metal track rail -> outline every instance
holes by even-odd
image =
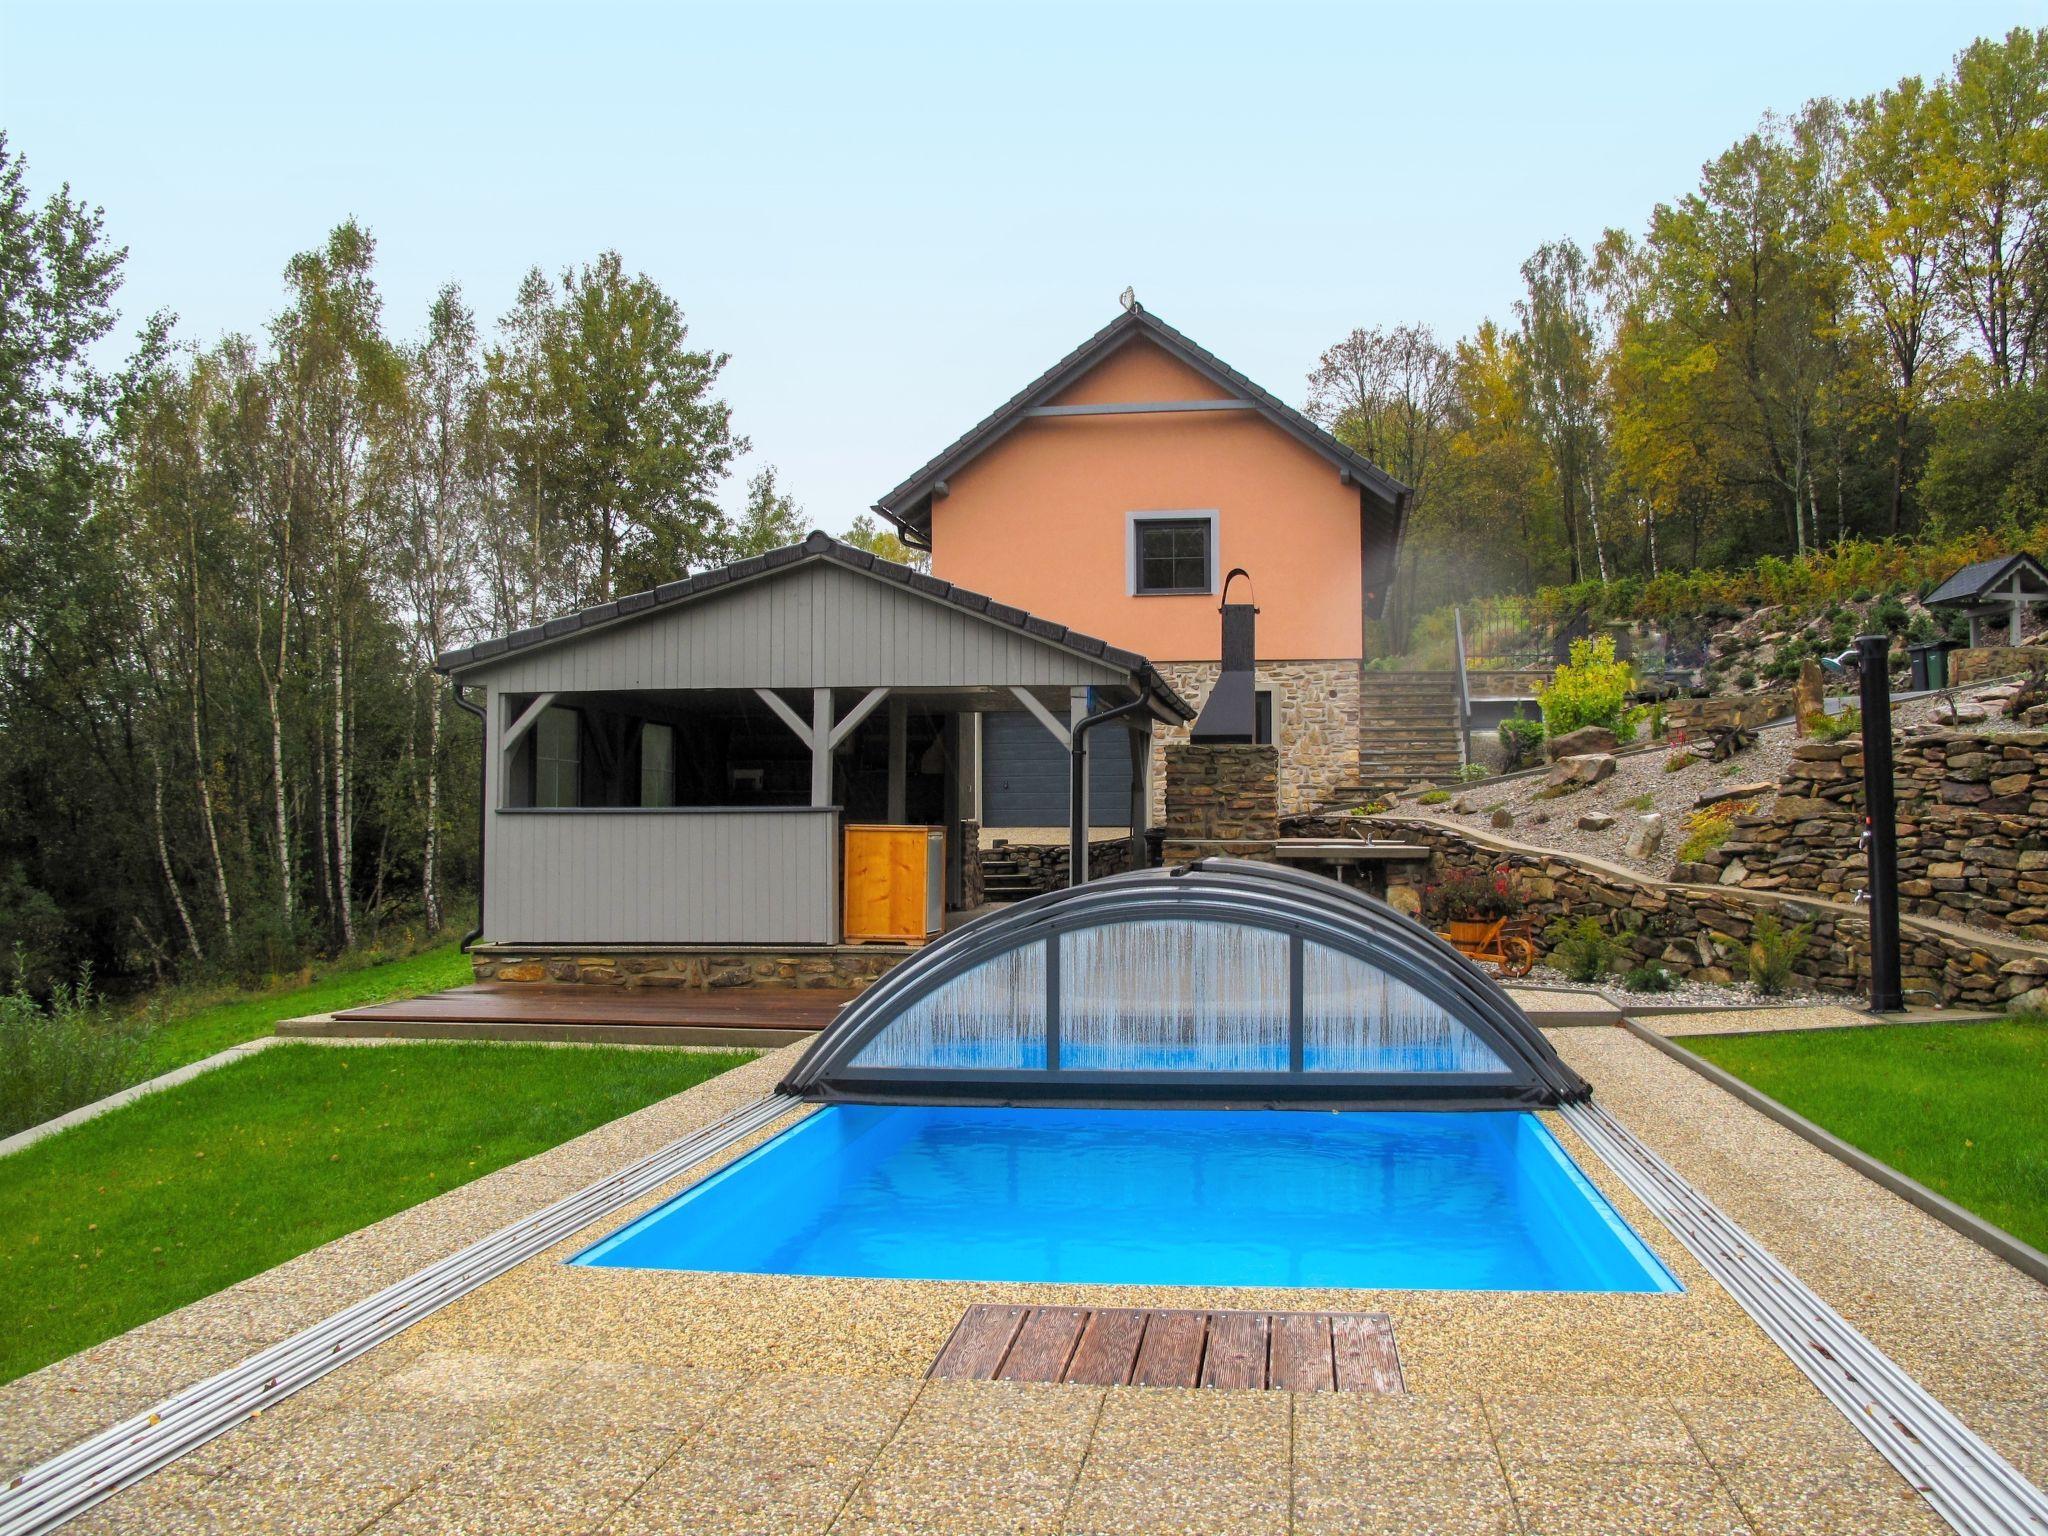
[[[1824,1301],[1601,1106],[1583,1102],[1562,1108],[1564,1117],[1834,1404],[1953,1527],[1967,1536],[2048,1536],[2048,1498]]]
[[[689,1168],[796,1108],[802,1101],[778,1093],[752,1102],[706,1127],[418,1272],[301,1332],[34,1467],[0,1491],[0,1536],[29,1536],[45,1532],[227,1431],[467,1293],[623,1206],[675,1179]]]

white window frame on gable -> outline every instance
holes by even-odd
[[[1156,510],[1128,513],[1126,534],[1127,596],[1214,596],[1217,590],[1219,567],[1218,513],[1216,509],[1189,509],[1185,510]],[[1140,534],[1145,525],[1160,522],[1184,523],[1197,522],[1206,524],[1206,584],[1199,587],[1147,588],[1141,584],[1141,565]]]

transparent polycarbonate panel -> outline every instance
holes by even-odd
[[[1413,987],[1352,956],[1312,942],[1304,944],[1304,1070],[1355,1073],[1501,1073],[1509,1069],[1487,1042]]]
[[[934,989],[881,1029],[854,1057],[853,1068],[915,1068],[1005,1070],[1042,1069],[1046,1066],[1045,1023],[1045,945],[1039,940],[997,956]]]
[[[1288,1068],[1288,939],[1270,930],[1209,921],[1151,920],[1100,925],[1060,936],[1060,1065],[1070,1071],[1148,1071],[1285,1072]]]

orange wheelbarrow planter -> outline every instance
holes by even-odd
[[[1494,964],[1501,975],[1515,977],[1527,976],[1535,963],[1536,951],[1533,941],[1522,931],[1509,931],[1507,917],[1488,920],[1451,921],[1447,929],[1439,934],[1470,960]]]

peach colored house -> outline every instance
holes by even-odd
[[[931,550],[933,574],[1149,656],[1183,696],[1199,705],[1218,673],[1221,583],[1235,567],[1247,571],[1258,607],[1260,724],[1280,746],[1283,811],[1308,810],[1357,780],[1364,623],[1379,614],[1394,567],[1409,490],[1310,420],[1135,304],[882,498],[874,507],[914,546]],[[1056,742],[1026,718],[986,717],[981,742],[981,822],[990,827],[1063,824],[1068,791]],[[1119,795],[1093,795],[1096,820],[1121,819]],[[1128,772],[1127,761],[1099,763],[1107,785]],[[1156,813],[1161,775],[1152,772]]]

